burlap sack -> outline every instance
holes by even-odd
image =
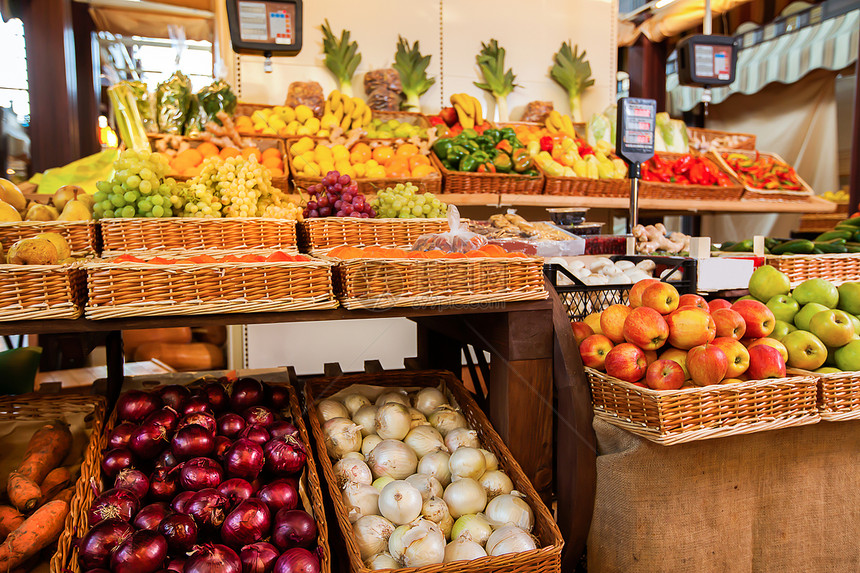
[[[587,549],[589,573],[619,572],[634,573],[856,572],[860,570],[860,421],[828,423],[695,442],[667,447],[658,445],[595,418],[594,425],[598,444],[596,501]]]

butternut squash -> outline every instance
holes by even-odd
[[[223,346],[227,340],[227,328],[224,326],[211,326],[209,327],[205,327],[193,328],[192,331],[195,341],[209,343],[218,346]]]
[[[150,342],[141,345],[135,350],[134,361],[145,361],[155,358],[179,371],[207,370],[224,368],[225,364],[224,352],[220,347],[207,343],[194,343],[182,344],[158,342]]]
[[[124,330],[122,333],[124,350],[126,355],[126,359],[132,359],[137,348],[143,344],[153,342],[158,342],[176,344],[186,344],[192,342],[192,332],[190,327],[176,327],[174,328],[158,328],[146,329]]]

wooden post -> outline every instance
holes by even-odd
[[[860,53],[858,53],[858,57],[855,63],[855,83],[853,125],[852,139],[850,161],[850,185],[849,216],[860,209]]]
[[[641,34],[635,43],[628,51],[628,68],[630,76],[630,97],[648,98],[656,100],[658,111],[664,111],[666,107],[666,71],[667,45],[666,41],[659,43],[654,43]]]
[[[98,121],[101,90],[100,71],[100,58],[94,36],[96,29],[87,4],[73,1],[72,20],[74,29],[76,78],[78,89],[78,109],[80,140],[80,153],[82,157],[99,152],[101,148],[98,136]]]

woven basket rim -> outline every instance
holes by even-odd
[[[102,260],[85,263],[83,268],[90,269],[132,269],[136,270],[149,269],[167,270],[172,269],[180,270],[197,269],[246,268],[256,268],[260,266],[273,267],[291,267],[304,266],[325,267],[332,266],[332,262],[316,258],[304,261],[277,261],[243,262],[205,263],[183,263],[161,264],[128,262],[124,261],[118,263]]]
[[[425,263],[423,264],[438,262],[446,263],[465,264],[478,261],[493,262],[498,262],[517,261],[521,263],[530,263],[539,262],[543,265],[543,257],[535,256],[515,257],[471,257],[449,258],[405,258],[371,257],[364,258],[342,259],[325,255],[316,255],[323,260],[334,262],[340,265],[351,264],[362,264],[376,261],[388,263],[398,263],[402,262],[415,263]]]
[[[769,254],[765,255],[765,259],[792,260],[798,260],[813,259],[817,260],[822,259],[849,259],[853,257],[860,258],[860,253],[826,253],[824,254],[793,254],[775,255]]]
[[[737,382],[728,384],[714,384],[705,386],[672,390],[656,390],[635,385],[589,367],[584,367],[587,373],[635,392],[657,398],[666,398],[690,394],[704,393],[718,391],[732,392],[783,384],[795,384],[817,382],[819,375],[798,371],[794,375],[781,378],[775,378]]]
[[[207,225],[233,223],[254,224],[261,222],[271,222],[283,224],[295,224],[299,222],[293,219],[264,217],[258,217],[253,217],[140,217],[134,217],[128,218],[118,217],[101,219],[97,222],[101,225],[127,224],[124,222],[132,222],[151,225],[164,224],[188,224]]]

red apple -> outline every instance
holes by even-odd
[[[719,347],[712,344],[706,344],[690,349],[687,356],[687,367],[696,386],[705,386],[718,383],[724,378],[729,366],[729,361],[724,351]]]
[[[746,324],[742,316],[737,312],[729,308],[720,308],[712,311],[711,315],[716,326],[716,333],[717,337],[725,337],[740,340],[744,335],[746,331]]]
[[[626,305],[618,304],[613,304],[601,312],[600,319],[600,325],[601,329],[606,336],[615,343],[619,343],[624,342],[623,329],[626,320],[632,309]]]
[[[716,328],[714,320],[708,312],[696,306],[681,307],[666,317],[669,328],[668,344],[677,348],[687,349],[707,343],[713,340],[716,335]]]
[[[672,360],[659,360],[649,365],[646,371],[645,382],[649,388],[657,390],[671,390],[680,389],[684,384],[686,378],[683,370],[679,364]]]
[[[584,322],[580,321],[572,321],[571,324],[573,332],[574,337],[578,345],[582,343],[586,338],[594,334],[593,329]]]
[[[678,363],[682,368],[685,374],[685,379],[691,379],[686,365],[687,351],[671,347],[669,347],[663,351],[659,358],[661,360],[672,360]]]
[[[623,333],[625,340],[646,350],[654,350],[663,346],[669,335],[669,328],[665,319],[654,309],[643,306],[632,310],[625,322],[623,329]]]
[[[654,362],[658,360],[658,355],[656,351],[654,350],[644,350],[645,358],[646,356],[646,361],[649,366]]]
[[[728,358],[729,364],[725,377],[731,378],[735,378],[747,371],[750,361],[750,356],[746,347],[737,340],[726,337],[720,337],[713,340],[713,345],[720,347],[724,352]]]
[[[629,307],[636,308],[642,306],[642,295],[648,287],[661,281],[655,279],[642,279],[634,284],[628,294]]]
[[[695,306],[701,308],[707,312],[711,312],[707,301],[702,297],[696,294],[684,294],[679,297],[679,303],[678,308],[689,306]]]
[[[583,364],[594,369],[602,370],[608,353],[614,346],[611,340],[603,335],[595,334],[588,337],[580,344],[579,349]]]
[[[748,350],[760,345],[765,345],[770,346],[778,350],[784,361],[788,362],[788,352],[786,347],[781,342],[769,337],[756,339],[750,342],[747,347]]]
[[[752,338],[768,337],[775,327],[775,318],[772,311],[764,304],[756,300],[747,299],[738,301],[733,304],[732,309],[739,313],[744,319],[746,326],[745,336]]]
[[[672,312],[678,308],[679,300],[680,297],[676,288],[672,285],[661,281],[646,288],[642,296],[642,305],[656,310],[662,315],[666,315]]]
[[[606,371],[609,375],[631,383],[636,382],[643,378],[646,372],[647,364],[644,352],[639,348],[633,344],[627,343],[623,343],[616,346],[610,350],[606,357],[605,364]]]
[[[709,309],[712,314],[716,310],[724,308],[731,308],[732,304],[731,302],[725,299],[715,299],[708,302]]]
[[[584,318],[583,322],[590,327],[595,334],[603,334],[602,330],[600,326],[600,313],[591,313]]]
[[[770,378],[784,378],[786,375],[786,366],[785,361],[777,349],[766,344],[761,344],[749,347],[750,365],[747,374],[751,379],[759,380]]]
[[[634,382],[633,385],[636,386],[644,388],[648,388],[649,387],[645,384],[641,382]]]

